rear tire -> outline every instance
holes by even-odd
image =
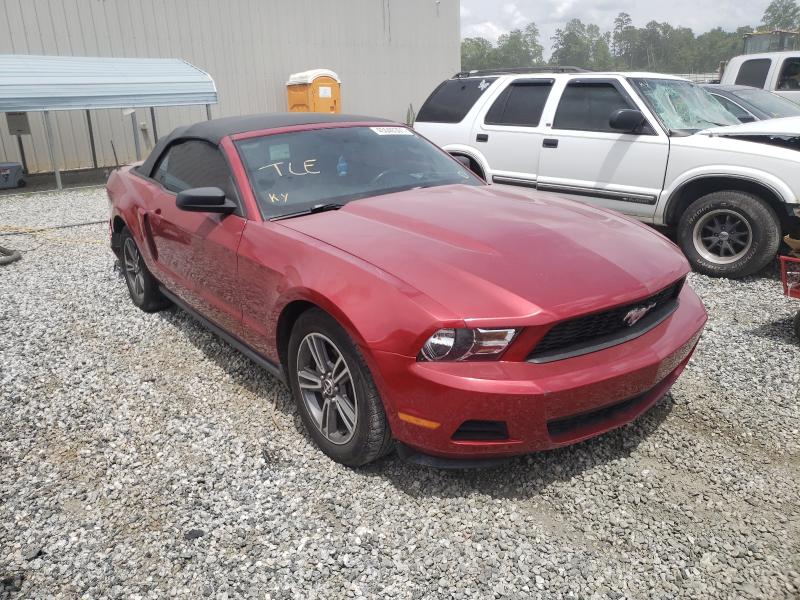
[[[772,209],[756,196],[744,192],[729,190],[710,193],[694,201],[680,216],[677,233],[678,243],[695,271],[713,277],[741,278],[759,271],[775,258],[780,242],[781,224]]]
[[[302,314],[294,325],[288,345],[288,382],[306,429],[318,447],[333,460],[351,467],[361,466],[379,458],[392,450],[392,439],[383,404],[364,358],[345,330],[331,317],[320,309],[311,309]]]
[[[794,321],[794,331],[796,336],[800,341],[800,311],[798,311],[795,316]]]
[[[131,233],[126,227],[122,231],[120,235],[121,248],[120,253],[120,262],[131,299],[136,306],[145,312],[156,312],[170,306],[171,302],[160,293],[158,281],[154,278],[147,268],[140,251]]]

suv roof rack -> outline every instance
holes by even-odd
[[[541,67],[504,68],[463,71],[456,73],[452,78],[463,78],[475,76],[485,76],[493,75],[516,74],[543,73],[573,73],[586,72],[589,70],[572,66],[543,66]]]

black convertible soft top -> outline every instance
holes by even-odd
[[[140,173],[148,176],[152,171],[155,162],[161,154],[164,148],[177,139],[200,139],[216,145],[225,137],[244,132],[311,124],[343,122],[391,122],[386,119],[366,116],[341,114],[292,112],[293,113],[268,113],[242,116],[226,117],[200,122],[191,125],[176,128],[168,135],[160,139],[144,162],[138,169]]]

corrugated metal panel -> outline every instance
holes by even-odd
[[[291,73],[317,68],[330,68],[342,78],[343,111],[404,120],[409,103],[417,109],[436,85],[460,69],[459,0],[136,0],[0,0],[0,54],[169,58],[181,58],[210,74],[219,91],[219,103],[213,107],[213,117],[286,110],[286,80]],[[135,160],[132,128],[119,109],[91,111],[99,164],[113,167],[112,139],[121,163]],[[81,111],[53,113],[62,166],[68,169],[92,167],[85,114]],[[175,127],[205,119],[204,107],[180,106],[155,109],[158,134],[163,136]],[[31,115],[32,136],[22,137],[31,171],[51,170],[40,116]],[[14,138],[9,136],[0,114],[0,160],[19,160]],[[143,149],[153,144],[153,126],[148,109],[137,109],[137,121],[144,126]]]
[[[208,74],[182,60],[172,59],[108,58],[60,56],[0,55],[0,112],[141,107],[204,104],[217,103],[217,92],[213,81]]]

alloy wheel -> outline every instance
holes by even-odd
[[[716,209],[709,212],[701,217],[694,226],[693,233],[694,244],[697,251],[702,257],[711,262],[719,264],[728,264],[737,261],[749,251],[753,240],[752,230],[748,221],[735,211],[724,209]]]
[[[308,333],[298,347],[296,374],[298,385],[305,405],[314,423],[327,440],[338,445],[344,444],[351,440],[355,432],[357,423],[357,398],[352,376],[342,353],[331,339],[319,333]]]
[[[144,273],[139,252],[132,238],[128,237],[125,241],[123,249],[123,256],[125,272],[125,276],[130,290],[135,299],[140,302],[143,300],[145,291],[144,286]]]

